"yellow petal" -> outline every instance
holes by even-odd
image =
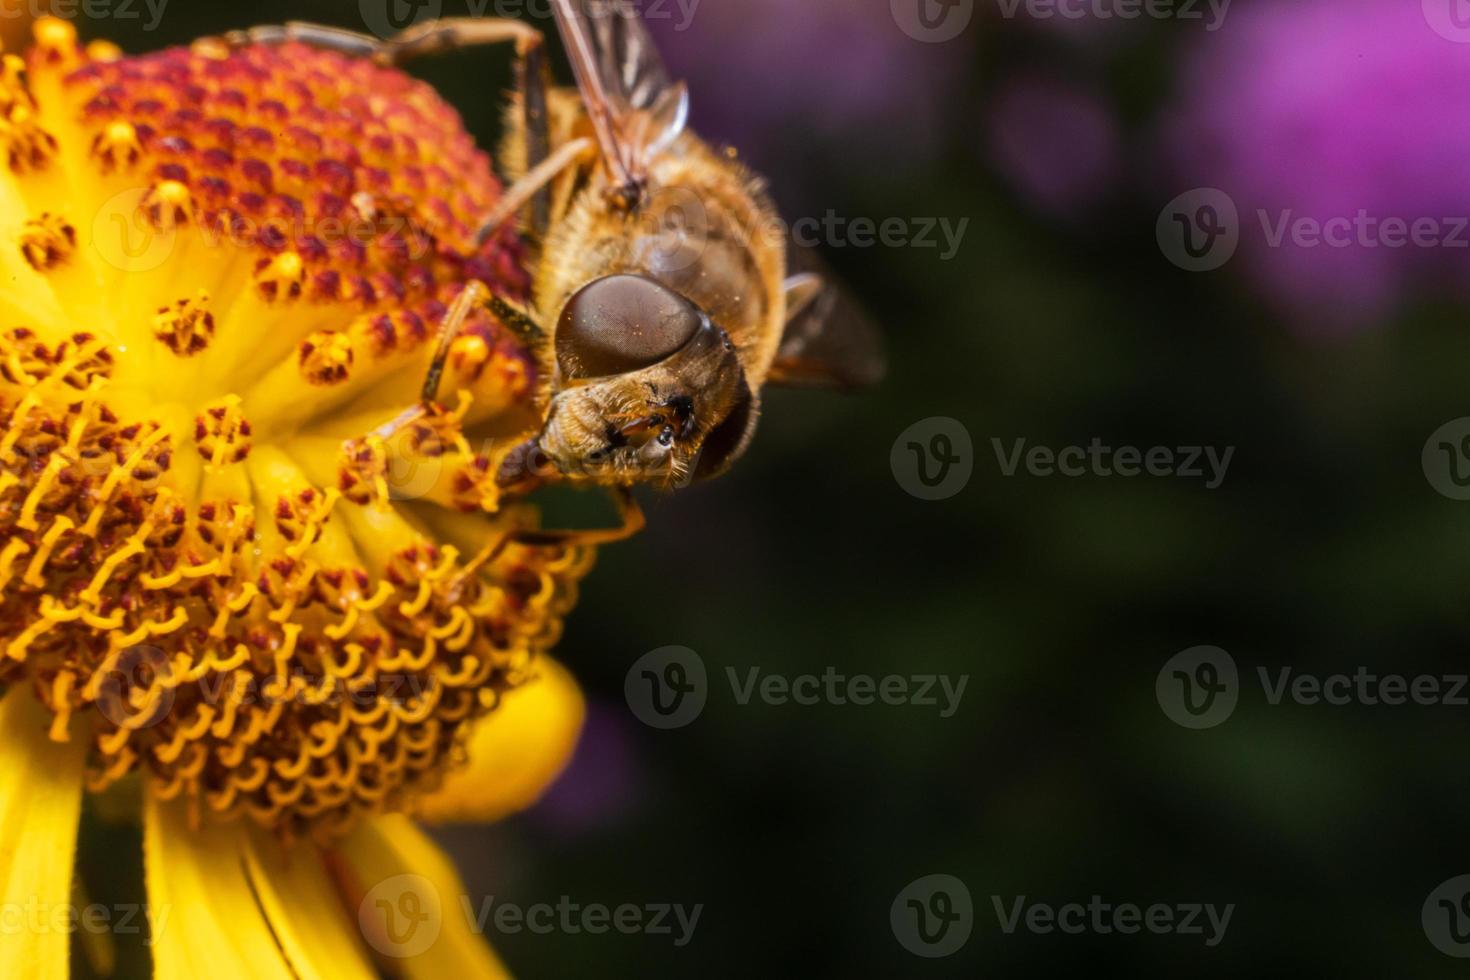
[[[376,980],[377,972],[371,967],[353,916],[343,905],[340,893],[326,871],[317,847],[301,844],[288,849],[256,827],[251,829],[244,854],[246,872],[274,933],[300,980]]]
[[[474,725],[468,745],[468,765],[450,773],[440,789],[417,803],[416,814],[428,823],[493,821],[534,804],[570,761],[585,719],[585,701],[569,671],[548,657],[536,661],[537,678],[503,695],[501,705]]]
[[[3,909],[10,913],[0,920],[0,977],[24,977],[39,980],[66,980],[69,969],[68,955],[74,920],[69,918],[77,826],[79,821],[86,741],[77,737],[67,743],[50,742],[47,733],[52,718],[26,688],[12,688],[0,702],[0,882],[3,886]]]
[[[471,928],[466,891],[450,861],[406,815],[389,815],[362,823],[336,850],[344,865],[344,883],[349,905],[355,904],[365,940],[381,955],[385,968],[410,980],[439,980],[450,977],[472,980],[499,980],[510,976],[481,937]]]
[[[154,946],[155,980],[192,980],[202,976],[248,980],[351,980],[374,977],[366,952],[315,847],[301,842],[288,850],[250,825],[206,820],[198,830],[190,829],[182,806],[149,799],[145,807],[145,860]]]
[[[291,972],[250,887],[240,856],[242,825],[205,820],[197,830],[189,826],[182,805],[159,802],[150,796],[144,807],[144,856],[156,980],[191,980],[204,976],[228,980],[291,980]]]

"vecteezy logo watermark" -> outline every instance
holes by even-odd
[[[969,891],[961,880],[951,875],[935,874],[915,880],[900,892],[890,907],[890,924],[895,937],[903,948],[918,956],[929,958],[945,957],[958,951],[967,943],[974,925],[973,905]]]
[[[124,272],[137,273],[152,271],[167,261],[174,251],[177,229],[167,209],[160,211],[160,222],[150,221],[150,189],[143,187],[133,187],[114,194],[97,211],[92,224],[92,242],[105,262]]]
[[[1470,43],[1470,3],[1465,0],[1422,0],[1422,9],[1425,20],[1433,30],[1445,39],[1458,43]]]
[[[1199,188],[1183,193],[1168,203],[1161,212],[1156,224],[1156,238],[1162,254],[1177,267],[1192,272],[1205,272],[1220,268],[1232,258],[1239,246],[1241,229],[1238,211],[1232,198],[1223,191],[1213,188]]]
[[[1402,674],[1379,674],[1362,665],[1351,673],[1316,674],[1298,671],[1289,666],[1273,668],[1259,665],[1254,672],[1267,705],[1276,707],[1288,702],[1299,706],[1432,707],[1470,707],[1470,675]],[[1212,728],[1224,723],[1235,710],[1243,689],[1234,659],[1220,647],[1200,646],[1176,654],[1161,669],[1156,680],[1156,695],[1165,715],[1183,727],[1195,729]]]
[[[903,32],[913,39],[927,43],[942,43],[960,37],[975,16],[975,0],[890,0],[891,13],[895,22]]]
[[[1470,249],[1470,216],[1419,215],[1411,217],[1373,214],[1362,207],[1352,214],[1303,215],[1288,207],[1274,212],[1257,208],[1254,213],[1262,245],[1269,249],[1342,249],[1373,250],[1382,249],[1459,250]],[[1171,262],[1186,271],[1203,272],[1220,268],[1233,258],[1245,233],[1255,228],[1243,221],[1231,196],[1215,188],[1199,188],[1178,196],[1161,211],[1155,230],[1162,254]]]
[[[708,678],[702,658],[693,650],[678,646],[667,646],[650,652],[637,660],[626,674],[624,688],[625,699],[634,715],[645,724],[657,729],[677,729],[692,723],[703,711],[708,695]]]
[[[952,418],[934,417],[916,423],[901,433],[894,443],[890,457],[891,470],[900,487],[913,496],[922,500],[937,501],[955,496],[967,486],[973,473],[974,461],[973,444],[969,433],[962,423]]]
[[[137,645],[120,651],[95,673],[83,693],[93,698],[99,711],[107,720],[120,728],[135,731],[148,728],[161,722],[173,707],[177,684],[171,682],[173,677],[172,664],[167,654],[159,648],[147,645]]]
[[[1180,652],[1170,659],[1159,672],[1156,679],[1156,697],[1164,713],[1179,726],[1191,729],[1209,729],[1224,723],[1234,711],[1238,703],[1240,688],[1238,672],[1234,659],[1224,650],[1214,646],[1199,646]]]
[[[26,19],[35,20],[47,15],[74,21],[80,16],[91,20],[141,20],[146,12],[147,18],[141,29],[151,32],[159,26],[168,0],[0,0],[0,20]]]
[[[1007,899],[997,895],[990,897],[1002,932],[1008,936],[1019,930],[1042,935],[1058,932],[1069,935],[1094,934],[1098,935],[1150,933],[1156,935],[1203,936],[1205,947],[1214,948],[1223,940],[1236,907],[1234,903],[1220,907],[1206,903],[1153,903],[1145,907],[1132,903],[1111,903],[1094,894],[1086,905],[1076,902],[1057,906],[1044,903],[1028,903],[1025,895]]]
[[[1140,19],[1190,21],[1204,20],[1206,32],[1216,32],[1223,24],[1232,0],[997,0],[1002,16],[1011,20],[1024,9],[1024,14],[1031,19],[1047,20],[1059,17],[1068,20],[1090,19],[1099,21]]]
[[[1059,449],[1043,446],[1028,446],[1025,439],[1014,439],[1009,447],[1000,438],[993,438],[992,445],[999,468],[1005,477],[1014,477],[1024,465],[1026,472],[1033,477],[1061,476],[1071,478],[1090,476],[1133,478],[1143,476],[1166,478],[1203,479],[1206,490],[1216,490],[1223,484],[1235,452],[1235,447],[1218,448],[1211,446],[1153,447],[1146,449],[1135,447],[1112,447],[1095,437],[1088,446],[1070,446]]]
[[[1421,462],[1424,474],[1431,487],[1445,497],[1461,501],[1470,500],[1470,417],[1463,417],[1448,422],[1433,433],[1423,447]]]
[[[726,667],[723,672],[735,706],[746,707],[756,702],[772,707],[798,706],[915,707],[935,710],[945,720],[955,715],[970,677],[933,674],[887,675],[847,674],[830,665],[821,673],[790,675],[766,672],[759,666],[742,668]],[[651,727],[661,729],[682,728],[701,715],[710,694],[709,676],[702,658],[689,648],[673,646],[658,649],[638,659],[625,676],[624,695],[634,716]]]
[[[381,954],[394,958],[412,958],[427,952],[438,939],[444,920],[444,907],[439,891],[429,879],[415,874],[401,874],[381,881],[368,891],[359,905],[358,916],[359,927],[366,941]]]
[[[674,936],[674,946],[683,947],[689,943],[705,906],[665,903],[623,904],[581,903],[562,895],[556,903],[542,902],[525,905],[498,900],[491,895],[477,901],[467,894],[458,895],[458,908],[447,907],[437,887],[427,878],[413,874],[401,874],[383,880],[368,891],[359,905],[358,922],[365,940],[380,953],[396,959],[415,958],[431,949],[441,934],[446,914],[461,914],[470,931],[482,935],[492,930],[504,934],[562,935],[618,933],[626,935]]]
[[[615,933],[626,935],[672,936],[674,946],[681,948],[690,943],[704,908],[702,903],[691,906],[675,903],[623,903],[613,906],[601,903],[579,903],[564,895],[554,904],[543,902],[524,905],[508,902],[499,902],[492,896],[484,897],[475,908],[467,896],[462,899],[466,916],[475,932],[483,934],[492,929],[501,934],[566,935]]]
[[[1443,882],[1430,893],[1422,908],[1421,919],[1426,936],[1439,951],[1453,958],[1470,958],[1470,875],[1461,875]]]

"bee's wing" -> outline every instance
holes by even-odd
[[[886,373],[886,356],[881,331],[864,309],[839,283],[812,249],[793,249],[791,265],[799,270],[786,281],[787,323],[780,348],[767,379],[777,385],[861,388],[879,384]]]
[[[553,0],[553,10],[578,83],[584,105],[594,125],[604,157],[616,183],[626,187],[643,183],[649,162],[686,128],[688,113],[688,94],[685,84],[673,82],[635,5],[615,0]]]

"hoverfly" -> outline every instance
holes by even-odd
[[[721,474],[747,449],[756,425],[762,389],[767,383],[866,385],[881,379],[884,359],[878,334],[823,274],[796,269],[812,259],[789,255],[777,214],[760,181],[736,161],[734,151],[717,151],[687,129],[688,88],[671,79],[642,20],[627,0],[551,0],[556,22],[576,77],[577,89],[548,88],[541,34],[519,20],[453,17],[416,26],[388,41],[309,23],[264,27],[225,36],[226,44],[305,42],[397,65],[417,55],[487,43],[515,42],[518,80],[502,160],[512,161],[514,182],[480,229],[479,242],[518,216],[536,254],[531,307],[520,310],[472,283],[449,308],[418,411],[432,411],[448,346],[476,307],[485,306],[539,352],[543,368],[543,423],[538,433],[504,457],[496,478],[507,491],[528,491],[547,482],[600,485],[624,490],[638,484],[675,486]]]

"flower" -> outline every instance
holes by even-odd
[[[1166,146],[1184,186],[1214,187],[1234,200],[1241,220],[1241,259],[1264,295],[1299,324],[1314,330],[1361,327],[1388,313],[1421,282],[1455,283],[1461,275],[1453,216],[1470,215],[1470,187],[1458,176],[1470,142],[1462,94],[1470,78],[1464,47],[1436,33],[1419,4],[1389,4],[1359,0],[1305,0],[1297,3],[1256,5],[1232,12],[1228,29],[1200,39],[1181,78],[1179,100],[1169,120]],[[1428,220],[1429,250],[1392,230],[1392,222],[1412,226]]]
[[[393,70],[298,45],[230,50],[209,43],[127,59],[107,43],[80,47],[69,23],[42,19],[26,59],[5,54],[0,83],[0,579],[0,877],[7,901],[69,902],[81,795],[139,787],[157,976],[374,976],[373,956],[407,975],[497,975],[503,971],[456,913],[454,870],[404,812],[487,819],[531,802],[567,759],[581,723],[581,697],[563,670],[545,659],[593,556],[588,549],[521,545],[510,532],[538,521],[530,504],[500,497],[492,477],[499,460],[539,421],[536,358],[488,314],[475,317],[452,346],[441,394],[453,408],[413,413],[445,305],[472,279],[519,299],[528,287],[520,244],[510,233],[477,249],[472,232],[500,188],[454,112],[425,85]],[[31,929],[0,944],[0,976],[66,976],[69,937],[61,930]],[[436,939],[424,946],[382,919],[413,905],[412,924],[433,914]]]

